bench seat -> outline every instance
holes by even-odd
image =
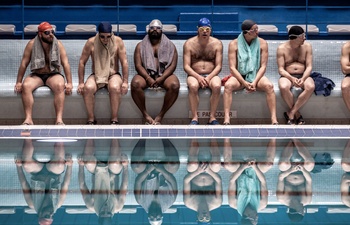
[[[331,95],[327,97],[313,95],[307,104],[300,111],[308,123],[349,123],[349,113],[343,102],[340,87],[343,76],[340,69],[339,59],[341,47],[346,41],[332,41],[310,40],[313,47],[314,63],[313,70],[333,80],[336,86]],[[0,124],[19,124],[24,120],[24,113],[20,94],[13,93],[18,68],[27,40],[0,40],[2,48],[0,52],[0,63],[1,67],[0,76],[0,97],[2,106],[0,110]],[[64,120],[66,124],[77,124],[86,122],[86,112],[83,97],[77,94],[78,78],[77,72],[80,55],[86,40],[62,40],[68,55],[73,77],[73,92],[72,96],[66,96],[64,114]],[[270,115],[266,103],[265,94],[259,92],[247,95],[245,91],[234,92],[232,109],[233,114],[232,123],[270,123]],[[174,40],[179,54],[178,66],[175,72],[180,81],[180,91],[178,99],[165,116],[163,123],[168,124],[188,124],[191,116],[188,100],[188,91],[186,83],[186,75],[183,70],[182,59],[182,46],[186,40]],[[55,116],[53,105],[53,95],[48,87],[40,87],[34,92],[35,100],[33,112],[33,116],[35,124],[48,123],[53,123]],[[280,123],[284,123],[283,113],[287,108],[280,95],[278,84],[279,76],[277,72],[276,53],[277,46],[284,41],[268,40],[269,50],[269,60],[266,75],[274,85],[277,101],[277,113]],[[122,99],[119,114],[119,119],[122,124],[142,123],[141,114],[133,101],[130,90]],[[99,123],[108,123],[110,115],[108,92],[105,88],[97,92],[95,109],[96,117]],[[154,90],[146,90],[146,106],[151,115],[157,115],[163,102],[164,90]],[[200,101],[199,110],[202,114],[200,120],[201,124],[206,123],[209,106],[210,90],[200,90]],[[136,72],[133,63],[133,54],[135,46],[141,40],[125,40],[129,65],[129,83]],[[230,40],[222,40],[224,47],[223,68],[220,74],[221,78],[229,74],[227,53]],[[221,97],[218,109],[218,120],[222,122],[223,103]],[[91,72],[91,63],[89,60],[86,67],[86,78]],[[223,86],[221,91],[223,95]]]

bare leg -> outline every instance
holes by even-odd
[[[198,121],[198,117],[197,112],[198,114],[199,97],[198,92],[199,88],[199,84],[197,80],[193,77],[189,76],[187,79],[187,83],[189,91],[188,95],[189,97],[189,101],[190,109],[192,113],[192,120]]]
[[[345,149],[344,147],[341,163],[342,169],[346,172],[350,172],[350,139],[347,143]]]
[[[342,96],[346,106],[348,109],[349,111],[350,109],[350,77],[345,77],[342,82],[341,84]]]
[[[84,88],[84,99],[85,105],[87,112],[88,116],[87,120],[90,121],[94,121],[95,119],[94,113],[95,99],[95,93],[97,92],[98,88],[96,84],[94,75],[90,75],[92,76],[89,76],[85,83]]]
[[[49,171],[55,174],[60,174],[64,172],[65,168],[65,153],[64,144],[61,142],[57,142],[54,146],[54,154],[52,159],[46,166]]]
[[[162,108],[160,112],[156,117],[154,120],[154,123],[161,122],[165,114],[171,107],[175,102],[177,99],[179,92],[180,84],[178,78],[174,75],[170,75],[164,82],[163,87],[166,91],[166,94],[165,94]]]
[[[86,142],[84,150],[82,157],[82,159],[84,162],[86,168],[90,173],[94,173],[97,164],[97,160],[95,156],[94,157],[95,149],[94,140],[92,139],[87,139]]]
[[[289,113],[289,118],[294,118],[297,114],[298,113],[300,108],[309,100],[314,91],[315,87],[315,85],[313,79],[310,77],[306,79],[306,80],[304,83],[303,91],[298,97],[294,105],[291,109]]]
[[[303,165],[306,170],[310,172],[311,171],[312,171],[315,165],[315,163],[314,159],[307,148],[298,140],[296,139],[293,140],[295,146],[297,149],[299,154],[304,160],[304,165]]]
[[[269,81],[267,77],[266,78],[265,76],[261,78],[257,86],[258,90],[261,90],[265,92],[266,94],[266,99],[268,107],[270,112],[271,118],[271,123],[274,124],[278,123],[276,113],[276,98],[273,84]]]
[[[232,158],[233,153],[233,149],[229,138],[225,138],[224,141],[223,153],[224,161],[224,166],[228,171],[232,173],[236,171],[239,168],[240,164],[239,162],[235,162]]]
[[[276,139],[272,138],[269,142],[267,146],[266,153],[266,155],[265,162],[258,162],[258,167],[262,173],[265,173],[271,169],[274,163],[274,161],[276,150]]]
[[[139,140],[135,146],[131,154],[131,167],[136,174],[138,174],[142,172],[146,169],[147,165],[145,161],[144,163],[145,151],[146,139],[139,139]]]
[[[209,164],[210,168],[213,172],[218,173],[220,171],[221,167],[220,152],[217,141],[214,139],[212,139],[210,143],[210,144],[211,162]]]
[[[146,109],[145,101],[145,97],[144,90],[147,86],[147,84],[145,80],[142,76],[138,75],[135,75],[132,80],[131,83],[131,94],[134,101],[137,106],[141,112],[143,116],[143,117],[148,123],[153,124],[154,122],[153,118],[149,115]]]
[[[210,80],[210,82],[209,86],[211,90],[210,105],[210,114],[209,123],[216,119],[217,106],[218,106],[220,100],[221,88],[221,80],[217,75]]]
[[[192,139],[191,144],[189,151],[188,157],[187,170],[189,173],[193,172],[198,168],[199,164],[198,159],[199,148],[199,144],[196,139]]]
[[[34,151],[34,147],[32,143],[32,139],[24,139],[23,147],[22,150],[22,154],[23,168],[26,172],[31,173],[36,173],[42,170],[44,164],[39,162],[33,158]]]
[[[23,123],[32,124],[33,124],[32,114],[33,106],[34,102],[33,91],[39,87],[44,85],[43,81],[39,77],[35,76],[29,76],[25,78],[22,85],[22,101],[24,109],[25,115],[25,119]]]
[[[121,94],[121,90],[122,80],[120,76],[118,75],[113,75],[109,80],[108,84],[108,88],[110,100],[111,112],[111,121],[117,121],[118,123],[118,113],[120,104]]]
[[[289,169],[292,165],[291,164],[290,159],[293,153],[294,147],[293,141],[291,139],[283,151],[280,157],[279,164],[279,168],[281,171],[285,171]]]
[[[232,102],[232,92],[238,90],[243,89],[243,87],[238,80],[234,77],[230,77],[225,84],[224,89],[223,101],[224,107],[224,124],[226,123],[230,123],[230,113]]]
[[[108,166],[110,171],[115,174],[119,174],[121,171],[123,167],[122,164],[122,155],[118,139],[113,139],[111,142],[110,152],[109,157]]]
[[[54,94],[54,105],[56,113],[56,124],[64,123],[63,122],[63,112],[64,108],[65,92],[65,81],[64,79],[60,74],[49,77],[46,82],[46,84],[50,87]]]
[[[165,161],[164,167],[167,171],[173,174],[178,171],[180,164],[179,155],[177,150],[170,140],[168,139],[162,139],[165,154],[166,158],[166,163]]]

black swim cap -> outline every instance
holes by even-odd
[[[110,33],[112,32],[112,28],[111,23],[107,22],[101,22],[98,26],[98,32],[101,33]]]
[[[293,26],[289,29],[288,33],[289,39],[294,40],[292,39],[296,39],[298,35],[303,34],[304,32],[303,28],[299,26]]]
[[[256,24],[257,23],[252,20],[246,19],[248,20],[244,20],[242,23],[241,28],[242,31],[246,31],[250,30],[252,26]]]

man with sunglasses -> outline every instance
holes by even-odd
[[[268,46],[266,41],[258,36],[258,25],[252,20],[243,20],[241,27],[242,31],[238,37],[229,43],[229,51],[228,55],[229,61],[230,75],[223,78],[224,92],[223,98],[224,104],[224,125],[230,125],[230,113],[232,102],[232,92],[235,91],[245,89],[247,93],[253,93],[257,91],[265,92],[266,96],[266,101],[270,112],[271,120],[271,124],[276,125],[278,124],[276,113],[276,98],[273,85],[272,83],[265,75],[268,59]]]
[[[150,22],[147,34],[142,41],[137,44],[134,53],[134,59],[135,69],[137,73],[133,78],[131,82],[131,94],[135,103],[141,112],[146,124],[149,125],[160,125],[165,114],[175,102],[178,96],[180,85],[178,78],[174,73],[177,65],[178,55],[176,47],[162,31],[163,27],[162,23],[157,19],[155,19]],[[166,92],[164,98],[163,104],[161,109],[157,116],[154,118],[148,113],[145,104],[145,96],[144,91],[146,88],[150,88],[156,91],[160,88],[164,88]]]
[[[38,27],[38,32],[35,38],[29,41],[25,48],[21,63],[18,71],[16,84],[14,90],[17,93],[22,93],[22,98],[25,114],[25,119],[22,125],[33,125],[32,111],[34,102],[33,91],[42,86],[46,85],[54,92],[54,105],[56,112],[56,125],[64,125],[62,117],[64,106],[65,94],[70,95],[73,87],[71,71],[65,49],[62,43],[55,37],[53,27],[47,22],[42,22]],[[31,72],[23,81],[23,77],[30,62],[31,64],[30,68]],[[64,71],[65,77],[61,74],[62,66]]]
[[[302,125],[306,123],[299,111],[303,105],[305,105],[313,93],[315,88],[314,80],[310,76],[312,69],[312,48],[311,44],[305,41],[305,34],[303,28],[299,26],[293,26],[288,30],[289,40],[281,44],[277,49],[277,57],[278,71],[281,76],[279,80],[279,86],[283,100],[285,101],[290,111],[283,113],[288,125]],[[303,90],[294,102],[293,92],[291,91],[292,87]]]
[[[210,117],[208,123],[210,125],[218,125],[219,123],[216,119],[216,111],[219,103],[221,91],[221,81],[218,75],[222,68],[223,46],[221,41],[211,36],[211,24],[209,19],[205,18],[201,18],[198,23],[197,36],[191,38],[186,41],[183,47],[183,63],[184,69],[188,76],[187,79],[187,83],[189,91],[189,99],[190,109],[192,113],[192,118],[190,125],[199,125],[198,116],[198,111],[199,99],[198,92],[199,88],[205,89],[207,88],[211,89],[210,106]]]
[[[112,25],[108,22],[101,22],[98,26],[98,32],[95,36],[88,39],[83,49],[79,63],[78,71],[79,81],[77,92],[83,96],[88,115],[87,124],[89,125],[93,125],[97,123],[94,112],[95,100],[95,95],[98,90],[105,87],[108,89],[111,109],[111,115],[110,124],[115,125],[119,124],[118,118],[118,114],[121,96],[126,94],[128,90],[128,64],[125,45],[120,37],[114,35],[112,31]],[[85,66],[91,55],[92,62],[92,74],[87,79],[84,85],[84,80]],[[119,62],[122,68],[122,75],[119,71]]]

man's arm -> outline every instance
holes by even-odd
[[[260,54],[260,67],[258,71],[257,72],[255,80],[252,82],[255,83],[255,87],[259,81],[265,74],[267,66],[268,58],[268,45],[265,39],[259,38],[261,51]]]
[[[246,87],[246,82],[243,78],[239,71],[237,69],[238,62],[237,58],[238,48],[238,43],[236,38],[235,40],[231,41],[229,45],[228,53],[229,67],[231,76],[232,75],[242,84]]]
[[[200,75],[192,69],[191,56],[191,49],[190,44],[191,46],[191,42],[192,41],[188,40],[184,43],[183,48],[183,68],[186,73],[188,76],[192,76],[196,78],[197,80],[201,78],[202,76]]]
[[[341,65],[341,69],[344,75],[350,74],[350,42],[346,42],[342,47],[341,52],[341,59],[340,61]]]
[[[305,81],[308,77],[310,77],[312,69],[312,64],[313,56],[312,47],[310,43],[304,43],[306,50],[305,68],[305,70],[301,79]]]
[[[222,69],[223,51],[223,46],[221,41],[217,40],[216,40],[214,44],[215,48],[215,66],[211,73],[206,77],[210,80],[214,77],[218,75],[221,71]]]
[[[17,76],[15,87],[15,92],[20,93],[22,92],[22,81],[28,65],[29,65],[31,58],[31,52],[33,47],[34,41],[35,40],[32,40],[28,42],[25,48],[22,58],[18,71]]]
[[[90,39],[85,43],[79,62],[78,69],[78,81],[79,85],[77,91],[79,92],[77,93],[83,94],[84,83],[85,67],[86,63],[88,60],[91,54],[91,51],[93,46],[93,42],[90,37]]]
[[[116,40],[118,48],[118,58],[119,60],[122,67],[123,88],[122,93],[122,94],[126,94],[128,90],[128,81],[129,73],[127,56],[126,49],[123,41],[121,38],[117,37]],[[119,63],[118,61],[115,61],[116,65]]]
[[[71,93],[72,95],[72,90],[73,86],[72,81],[72,77],[71,70],[67,55],[66,51],[61,41],[58,41],[58,45],[60,50],[60,55],[61,63],[63,67],[65,76],[67,81],[65,93],[70,95]]]

